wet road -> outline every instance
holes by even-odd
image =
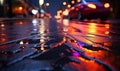
[[[34,71],[84,71],[119,71],[120,66],[119,63],[120,63],[119,59],[120,59],[119,53],[120,47],[119,49],[120,44],[119,35],[120,35],[119,31],[120,27],[119,22],[115,21],[109,21],[111,20],[105,21],[94,20],[86,21],[78,21],[76,20],[70,21],[66,19],[62,20],[58,20],[45,18],[46,19],[11,19],[13,20],[8,19],[4,20],[0,20],[0,70],[3,71]]]

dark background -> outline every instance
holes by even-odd
[[[46,4],[47,1],[48,3],[49,1],[50,5],[47,9],[47,11],[51,13],[53,17],[56,13],[56,11],[62,7],[62,2],[65,1],[69,3],[71,0],[44,0]],[[14,0],[4,0],[4,4],[2,5],[0,5],[0,17],[12,17],[11,9],[12,5],[12,1],[16,1]],[[113,15],[112,13],[111,18],[115,18],[116,19],[120,18],[120,3],[119,5],[120,1],[120,0],[103,0],[101,1],[109,2],[110,3],[113,10]],[[30,6],[37,7],[39,6],[38,2],[39,3],[38,1],[40,0],[23,0],[26,1]],[[6,8],[5,10],[6,6],[10,7],[9,8],[9,10],[6,14]]]

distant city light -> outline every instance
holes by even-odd
[[[72,6],[70,4],[66,7],[70,8]]]
[[[47,3],[46,2],[46,6],[49,6],[51,4]]]
[[[81,0],[77,0],[77,2],[81,2]]]
[[[63,5],[66,5],[68,3],[64,2],[63,1]]]
[[[74,4],[75,4],[75,1],[72,0],[71,3]]]

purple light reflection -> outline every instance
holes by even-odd
[[[82,46],[84,45],[78,42],[77,45],[78,43],[79,48],[84,48]]]
[[[71,54],[75,57],[77,57],[81,55],[76,51]]]

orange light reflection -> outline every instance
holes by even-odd
[[[105,28],[110,28],[110,24],[105,24]]]
[[[96,33],[97,32],[96,29],[97,28],[96,25],[98,23],[89,23],[88,30],[88,32],[92,33]]]
[[[110,32],[109,31],[105,31],[105,33],[107,36]]]
[[[1,39],[0,43],[2,43],[6,41],[6,39],[5,38],[1,38],[0,41]]]
[[[105,67],[104,69],[103,66],[100,65],[95,62],[96,61],[91,60],[87,60],[81,57],[79,57],[79,59],[86,68],[87,71],[105,71]]]

